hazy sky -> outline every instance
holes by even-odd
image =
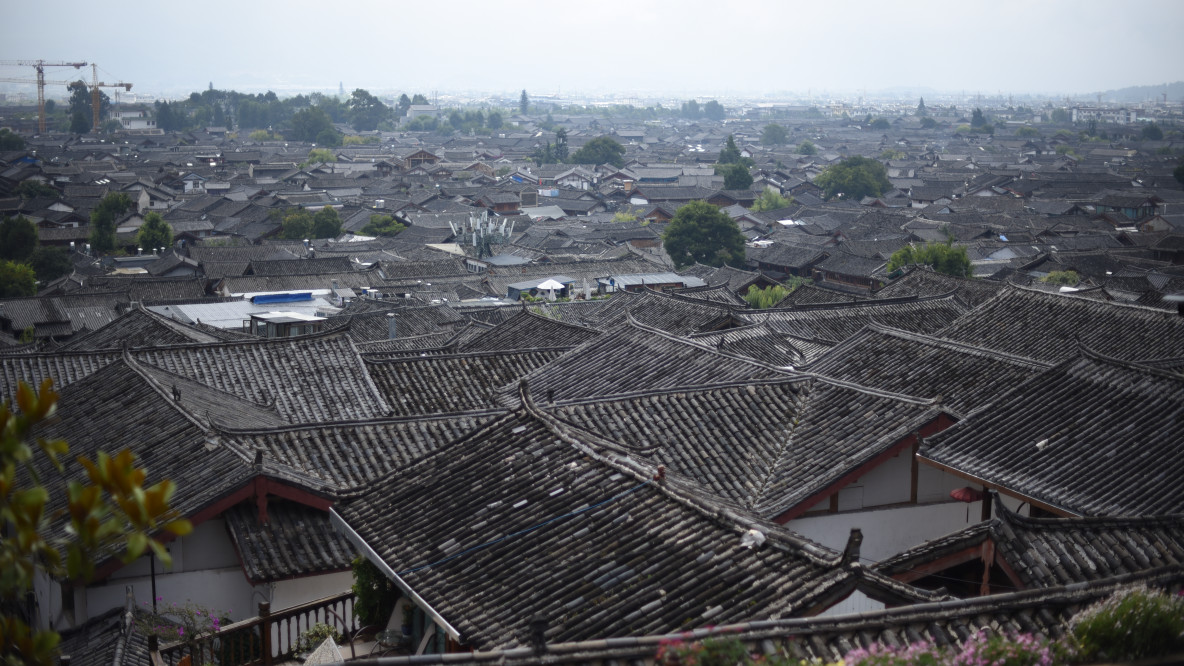
[[[214,87],[292,93],[335,88],[419,92],[454,90],[617,93],[627,96],[667,92],[727,96],[795,92],[819,94],[893,89],[924,94],[926,89],[988,94],[1029,93],[1071,94],[1184,80],[1184,0],[1129,0],[1119,3],[1090,0],[988,0],[983,2],[854,0],[702,2],[697,0],[608,2],[423,0],[408,2],[341,0],[331,2],[243,0],[79,2],[58,0],[50,3],[6,2],[0,59],[83,60],[100,64],[100,78],[131,81],[139,92],[186,91]],[[32,77],[32,68],[2,67],[4,77]],[[78,78],[72,69],[50,69],[47,79]]]

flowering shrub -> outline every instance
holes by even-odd
[[[752,656],[748,651],[748,647],[736,637],[716,637],[706,639],[700,642],[685,642],[679,639],[661,641],[655,657],[655,663],[662,666],[844,666],[843,661],[828,664],[816,659],[810,661],[793,659],[781,654],[768,656],[764,655]]]
[[[1083,660],[1102,660],[1125,661],[1180,653],[1184,651],[1184,599],[1138,585],[1123,589],[1108,598],[1089,607],[1074,617],[1070,624],[1071,637]]]
[[[1059,644],[1040,637],[1024,634],[1009,637],[980,631],[956,649],[938,647],[929,642],[918,642],[904,648],[896,648],[874,645],[867,649],[856,649],[844,656],[847,666],[1050,666],[1055,663],[1062,663],[1070,656]]]
[[[145,635],[156,635],[162,644],[181,641],[194,645],[203,638],[218,632],[230,611],[222,612],[191,603],[180,605],[173,602],[167,606],[158,609],[156,614],[144,616],[138,622],[138,630]],[[163,597],[157,597],[157,602],[163,601]],[[144,601],[144,605],[149,607],[149,602]]]
[[[310,653],[322,644],[327,638],[332,638],[335,642],[340,644],[342,638],[335,628],[329,625],[318,622],[300,635],[296,650],[297,654]]]

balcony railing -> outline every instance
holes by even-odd
[[[351,591],[272,612],[268,602],[259,603],[259,616],[224,626],[216,633],[202,637],[195,641],[173,642],[151,651],[153,666],[202,666],[206,664],[221,666],[266,666],[295,656],[301,634],[319,623],[328,625],[344,636],[351,636],[357,628],[353,612],[354,595]]]

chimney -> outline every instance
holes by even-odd
[[[388,329],[388,339],[395,339],[398,337],[397,330],[397,319],[395,313],[387,313]]]
[[[842,555],[842,564],[854,564],[859,562],[862,538],[861,528],[852,528],[850,532],[849,539]]]
[[[143,250],[143,248],[139,247],[137,247],[137,256],[142,256]]]

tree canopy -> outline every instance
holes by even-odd
[[[316,142],[319,134],[325,130],[333,131],[332,120],[327,112],[319,106],[312,106],[296,113],[291,117],[292,135],[293,140],[308,142]]]
[[[14,217],[5,217],[0,224],[0,259],[5,259],[23,262],[31,256],[38,244],[37,225],[22,215]]]
[[[391,110],[376,97],[367,91],[359,88],[354,90],[350,98],[346,104],[350,123],[355,131],[371,131],[376,130],[379,124],[391,116]]]
[[[37,280],[43,284],[71,273],[74,267],[66,250],[60,247],[43,245],[38,247],[33,253],[29,260],[29,264],[33,268]]]
[[[712,120],[721,121],[726,117],[726,109],[717,100],[709,100],[703,107],[703,113],[705,117]]]
[[[798,154],[805,155],[817,155],[817,149],[815,145],[807,139],[802,141],[799,145],[797,150]]]
[[[361,234],[367,236],[384,237],[394,236],[405,230],[406,226],[396,221],[392,216],[386,215],[374,214],[370,216],[369,221],[360,231]]]
[[[744,299],[748,302],[751,307],[759,309],[767,309],[773,307],[790,294],[791,290],[780,284],[776,284],[760,289],[754,285],[750,285],[749,289],[744,295]]]
[[[724,177],[724,189],[729,190],[745,190],[751,187],[753,180],[748,168],[743,164],[738,163],[720,166],[720,171]]]
[[[523,89],[520,96],[519,101],[519,109],[520,113],[524,115],[528,112],[530,103],[529,98],[527,91]]]
[[[921,97],[918,105],[916,111],[916,116],[925,116],[928,114],[925,103],[923,97]]]
[[[987,121],[980,107],[973,110],[971,121],[970,123],[972,128],[980,128],[987,124]]]
[[[173,243],[173,235],[171,226],[156,212],[150,212],[144,217],[144,221],[137,233],[137,246],[150,252],[158,248],[170,248]]]
[[[106,195],[92,211],[90,216],[91,224],[90,242],[93,250],[99,253],[112,252],[116,246],[116,224],[119,218],[134,207],[131,200],[126,194],[113,192]]]
[[[825,169],[813,182],[824,190],[824,197],[828,200],[836,198],[849,199],[861,199],[866,196],[878,197],[892,187],[887,175],[887,171],[884,165],[876,160],[859,156],[851,156]]]
[[[745,256],[745,239],[736,223],[727,215],[714,206],[704,201],[693,201],[677,209],[674,217],[663,234],[664,248],[673,261],[676,269],[697,263],[715,266],[731,265],[742,266]]]
[[[775,191],[766,188],[756,199],[751,209],[755,212],[761,212],[786,208],[792,204],[792,199],[788,199]]]
[[[969,277],[971,273],[971,264],[965,247],[961,246],[955,247],[947,243],[929,243],[920,247],[906,246],[898,250],[891,255],[887,267],[890,272],[911,265],[926,265],[932,267],[935,271],[949,275],[960,277]]]
[[[740,162],[743,158],[735,142],[733,135],[729,134],[726,140],[725,145],[721,150],[716,163],[723,164],[735,164]]]
[[[312,233],[312,237],[317,238],[335,238],[342,234],[342,223],[338,212],[332,206],[325,206],[313,216]]]
[[[25,141],[20,135],[13,132],[6,128],[0,128],[0,150],[5,151],[18,151],[25,149]]]
[[[577,164],[610,164],[617,167],[624,167],[624,157],[626,150],[621,144],[609,137],[603,136],[590,141],[571,155],[571,162]]]
[[[761,138],[762,145],[784,145],[788,140],[788,131],[782,126],[776,123],[772,123],[765,126],[762,131]]]
[[[34,269],[27,264],[8,260],[0,260],[0,298],[30,297],[36,295],[36,279]]]
[[[1143,139],[1156,141],[1163,140],[1164,134],[1162,130],[1156,123],[1152,122],[1142,128],[1141,135]]]

